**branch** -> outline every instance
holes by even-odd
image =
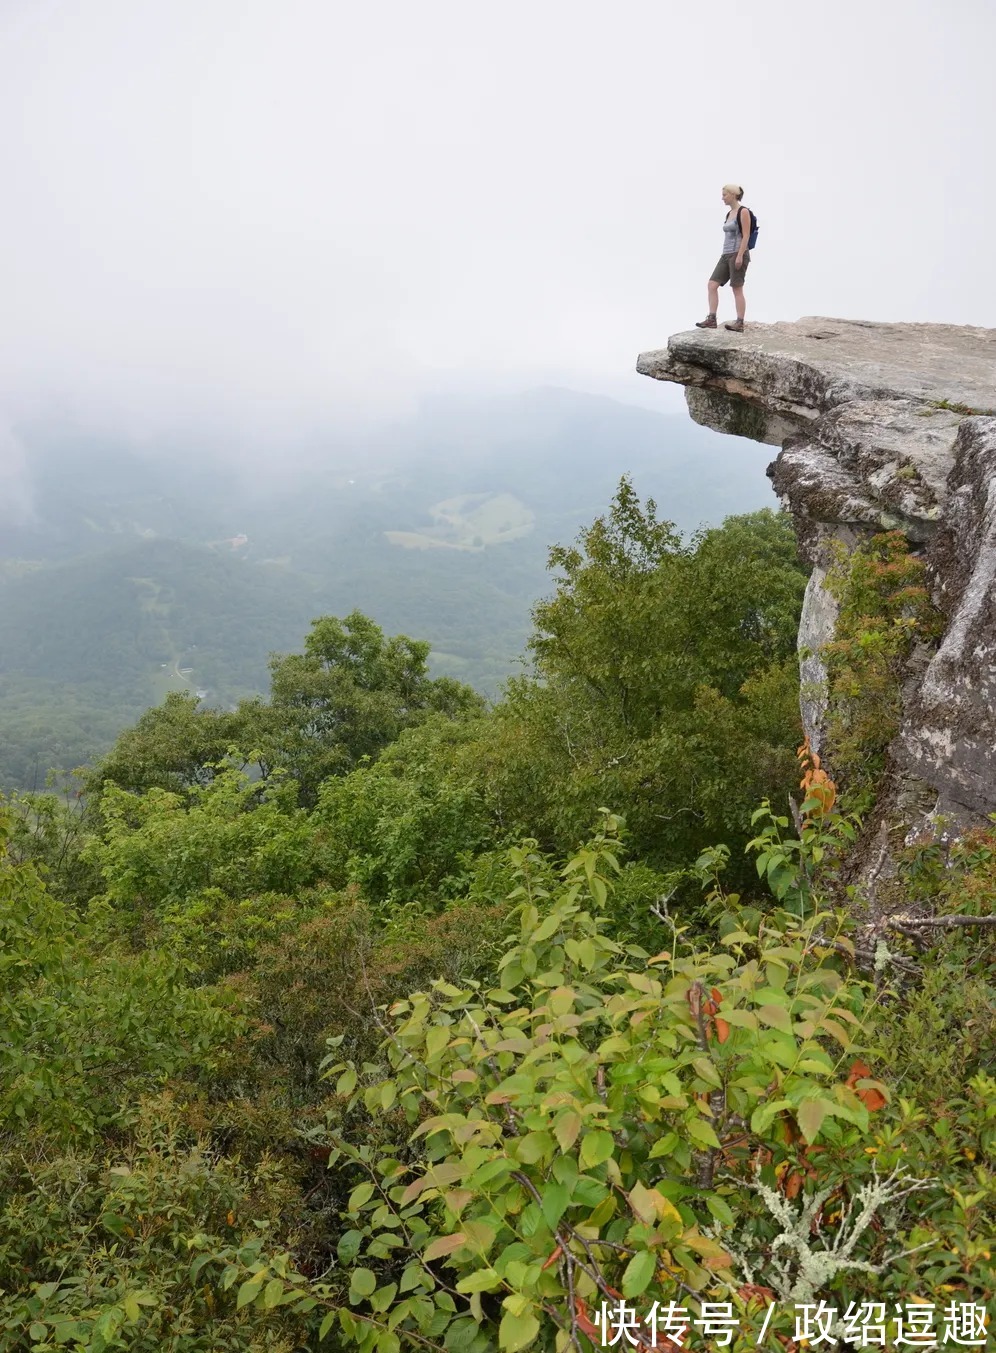
[[[941,917],[925,918],[888,917],[878,924],[897,930],[928,928],[947,929],[963,927],[996,927],[996,915],[981,917],[966,915],[954,915]]]

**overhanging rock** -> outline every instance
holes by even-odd
[[[690,414],[700,424],[783,448],[768,470],[776,491],[793,514],[803,551],[813,566],[800,629],[800,647],[809,654],[803,665],[803,720],[815,748],[824,740],[825,676],[818,652],[833,634],[837,607],[823,585],[833,552],[882,530],[901,529],[914,547],[924,552],[947,627],[937,652],[907,682],[902,728],[893,750],[899,763],[934,792],[937,810],[965,822],[996,811],[996,330],[945,325],[876,323],[809,317],[792,324],[749,325],[744,333],[697,329],[671,337],[666,349],[641,354],[636,369],[644,375],[684,385]]]

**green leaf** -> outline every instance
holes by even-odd
[[[721,1144],[712,1126],[702,1119],[693,1119],[685,1124],[686,1131],[691,1138],[702,1146],[713,1149],[719,1149]]]
[[[706,1199],[706,1204],[713,1217],[724,1226],[731,1227],[736,1223],[733,1212],[723,1199],[715,1195],[708,1195]]]
[[[501,1285],[502,1280],[499,1274],[490,1269],[483,1269],[474,1272],[459,1281],[456,1285],[456,1290],[461,1293],[470,1294],[475,1292],[490,1291]]]
[[[836,1106],[821,1099],[807,1099],[801,1103],[796,1111],[796,1117],[800,1128],[809,1144],[816,1140],[821,1126],[828,1112],[832,1111]]]
[[[541,1211],[544,1218],[551,1231],[555,1231],[564,1212],[568,1205],[570,1196],[568,1188],[563,1184],[548,1184],[542,1194]]]
[[[694,1059],[692,1066],[702,1080],[716,1088],[722,1088],[722,1079],[710,1058],[702,1056]]]
[[[417,1261],[412,1261],[406,1265],[399,1283],[399,1291],[403,1294],[420,1286],[423,1273],[421,1264]]]
[[[341,1074],[337,1081],[336,1092],[338,1095],[345,1096],[349,1095],[353,1090],[357,1083],[357,1076],[356,1072],[353,1068],[349,1068]]]
[[[452,1031],[450,1026],[434,1025],[427,1033],[425,1042],[426,1058],[430,1059],[441,1052],[448,1045]]]
[[[478,1325],[474,1319],[465,1317],[454,1322],[447,1331],[444,1338],[444,1347],[448,1353],[463,1353],[473,1347],[478,1337]]]
[[[629,1262],[623,1274],[622,1281],[622,1291],[624,1298],[631,1298],[637,1296],[643,1292],[653,1278],[656,1266],[656,1260],[653,1252],[646,1250],[636,1254]]]
[[[752,944],[756,943],[756,938],[752,936],[746,931],[738,929],[727,934],[722,937],[720,942],[724,945],[731,946],[735,944]],[[758,874],[763,873],[763,866],[758,862]]]
[[[533,1164],[539,1161],[545,1156],[554,1154],[554,1139],[547,1131],[531,1132],[519,1140],[516,1146],[516,1154],[522,1163]]]
[[[335,1322],[336,1318],[336,1312],[332,1311],[324,1317],[319,1328],[318,1338],[320,1342],[324,1340]]]
[[[273,1278],[266,1285],[263,1297],[263,1309],[271,1309],[279,1304],[284,1292],[284,1285],[281,1279],[277,1278]]]
[[[785,1007],[773,1004],[767,1004],[760,1007],[757,1014],[761,1022],[782,1032],[791,1035],[793,1031],[791,1016]]]
[[[374,1184],[368,1181],[356,1186],[352,1192],[347,1204],[348,1210],[353,1211],[358,1209],[371,1198],[374,1192]]]
[[[520,1315],[516,1315],[509,1311],[505,1311],[499,1329],[499,1347],[506,1353],[514,1353],[529,1346],[534,1340],[540,1328],[538,1319],[530,1312]]]
[[[340,1262],[344,1265],[349,1266],[357,1255],[363,1239],[363,1232],[353,1229],[344,1233],[338,1243],[337,1251]]]
[[[377,1289],[369,1299],[371,1307],[375,1312],[382,1313],[388,1309],[393,1303],[398,1291],[398,1283],[391,1282]]]
[[[580,1114],[573,1110],[569,1110],[559,1118],[555,1126],[554,1131],[558,1144],[563,1152],[569,1151],[576,1141],[582,1126],[582,1119]]]
[[[779,1113],[785,1108],[792,1108],[791,1102],[784,1098],[761,1103],[754,1111],[751,1118],[751,1130],[759,1135],[764,1133],[770,1126]]]
[[[376,1276],[371,1270],[364,1267],[360,1267],[352,1271],[350,1278],[350,1287],[349,1298],[351,1303],[355,1304],[360,1300],[370,1296],[376,1288],[377,1284]]]
[[[649,1158],[654,1159],[669,1155],[678,1147],[680,1140],[677,1134],[672,1131],[666,1131],[654,1144],[649,1154]]]
[[[246,1306],[256,1299],[262,1287],[262,1278],[248,1281],[242,1284],[239,1289],[236,1306],[237,1310]]]
[[[530,937],[533,944],[538,944],[549,938],[556,932],[563,922],[563,917],[555,911],[548,915]]]
[[[582,1141],[580,1152],[580,1160],[583,1167],[595,1166],[603,1162],[612,1156],[615,1146],[614,1140],[609,1132],[604,1130],[597,1130],[586,1133]]]
[[[485,1161],[465,1182],[467,1187],[477,1190],[510,1172],[514,1167],[514,1163],[506,1157],[498,1157]]]

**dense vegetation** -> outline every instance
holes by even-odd
[[[765,511],[684,539],[623,481],[608,513],[550,556],[557,590],[534,611],[532,666],[490,710],[470,688],[429,672],[427,644],[386,634],[364,613],[315,620],[302,653],[271,659],[270,694],[215,712],[177,693],[143,716],[88,773],[80,798],[16,795],[4,806],[0,898],[0,1350],[417,1350],[711,1347],[726,1328],[736,1353],[754,1347],[770,1305],[768,1337],[796,1347],[814,1310],[835,1339],[856,1340],[881,1303],[890,1349],[929,1315],[968,1344],[993,1290],[996,994],[991,930],[937,928],[929,950],[883,931],[869,965],[861,962],[859,897],[848,873],[876,777],[888,773],[886,744],[905,647],[934,634],[917,567],[892,537],[860,553],[838,584],[847,619],[829,663],[842,759],[836,782],[800,742],[796,632],[804,580],[787,518]],[[896,888],[938,916],[987,917],[996,888],[996,831],[901,852]],[[862,682],[876,714],[862,717]]]

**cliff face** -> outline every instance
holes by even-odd
[[[938,649],[911,665],[904,691],[904,716],[891,753],[907,783],[893,786],[892,824],[915,832],[937,812],[960,826],[996,811],[996,330],[937,325],[887,324],[811,318],[792,323],[749,325],[744,334],[696,330],[671,337],[667,349],[640,355],[638,372],[685,386],[690,415],[701,424],[783,448],[768,470],[775,489],[793,515],[803,550],[813,567],[800,628],[799,647],[811,655],[803,661],[803,721],[815,749],[825,743],[825,675],[818,650],[833,637],[838,607],[824,585],[833,554],[883,530],[900,529],[926,559],[935,600],[944,615],[945,630]]]

